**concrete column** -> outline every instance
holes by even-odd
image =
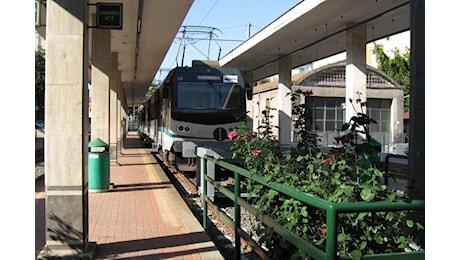
[[[246,96],[246,109],[247,113],[246,120],[246,127],[247,125],[248,129],[252,129],[253,132],[257,132],[257,128],[254,128],[254,120],[256,113],[255,115],[254,109],[253,100],[248,100]],[[245,76],[245,82],[252,88],[253,77],[253,73],[251,72],[252,73],[247,73]]]
[[[346,41],[346,98],[345,102],[346,106],[345,113],[345,118],[346,122],[349,122],[350,118],[356,115],[355,109],[359,112],[366,113],[366,107],[363,107],[362,112],[360,105],[355,102],[357,99],[361,99],[364,103],[366,100],[366,78],[367,74],[366,61],[366,26],[365,24],[348,31],[347,30]],[[353,103],[348,101],[352,98]]]
[[[389,143],[400,143],[404,142],[402,134],[403,133],[404,121],[403,114],[404,116],[404,100],[401,96],[397,96],[392,99],[392,102],[390,110],[391,116],[391,120],[390,120],[392,123],[390,133],[391,131],[391,137],[390,135]]]
[[[117,74],[117,94],[118,92],[117,99],[117,108],[118,112],[117,129],[117,149],[118,147],[117,153],[121,154],[121,149],[123,146],[124,133],[123,130],[123,120],[124,116],[123,111],[123,102],[122,102],[124,94],[124,90],[121,81],[121,73],[119,70]]]
[[[411,26],[410,30],[411,36],[410,76],[411,88],[410,93],[409,146],[409,167],[410,177],[414,182],[409,184],[414,190],[411,194],[411,198],[425,199],[425,122],[425,40],[425,1],[421,0],[414,0],[410,2],[411,13],[410,18]]]
[[[117,133],[119,132],[117,127],[119,120],[119,111],[117,107],[118,97],[118,87],[119,83],[118,78],[118,53],[111,53],[111,64],[110,83],[109,112],[110,110],[109,129],[110,140],[109,147],[109,152],[110,164],[114,165],[118,164],[117,159],[117,145],[118,137]]]
[[[288,56],[280,60],[279,65],[279,73],[278,96],[278,123],[279,129],[278,136],[281,146],[290,146],[292,141],[291,131],[292,119],[291,121],[292,108],[291,99],[290,92],[291,94],[292,77],[291,73],[292,67],[291,56]],[[276,129],[273,130],[276,132]]]
[[[46,65],[45,120],[46,127],[44,147],[45,151],[45,175],[46,197],[45,203],[46,244],[36,259],[82,259],[91,258],[94,253],[95,244],[88,241],[88,117],[88,29],[88,8],[87,1],[63,1],[47,0],[46,47]]]
[[[92,29],[92,67],[91,71],[92,91],[92,124],[91,137],[92,139],[99,138],[103,141],[108,144],[110,143],[109,136],[110,107],[109,104],[110,83],[109,79],[110,73],[110,57],[111,59],[110,50],[110,30],[102,29]]]
[[[123,94],[124,93],[123,97],[124,107],[123,114],[124,112],[123,123],[123,138],[126,138],[129,129],[128,128],[128,108],[129,110],[128,101],[126,96],[126,92],[124,90]]]
[[[253,113],[252,124],[252,131],[258,133],[258,128],[260,124],[261,118],[260,119],[262,102],[259,94],[253,94],[253,99],[252,103],[249,103],[252,108]]]

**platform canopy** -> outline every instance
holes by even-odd
[[[247,74],[251,74],[254,80],[277,74],[278,70],[277,64],[278,60],[288,55],[292,56],[292,67],[296,67],[345,51],[346,31],[363,24],[367,25],[367,37],[369,42],[389,36],[410,29],[410,1],[404,0],[365,0],[361,1],[351,0],[307,0],[301,1],[247,40],[239,45],[220,60],[220,65],[227,67],[236,67],[242,70]],[[147,90],[158,71],[185,17],[193,4],[193,0],[182,0],[178,1],[164,0],[120,0],[115,2],[123,5],[123,24],[121,30],[112,29],[111,52],[118,52],[118,65],[121,72],[121,79],[129,106],[142,104]],[[89,0],[89,17],[96,17],[96,3],[115,3],[107,0],[100,1]],[[41,24],[46,25],[46,1],[41,0]],[[35,29],[45,38],[45,26],[40,26]]]

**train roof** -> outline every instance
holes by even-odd
[[[240,77],[243,77],[239,69],[235,68],[220,67],[218,61],[200,60],[194,60],[191,67],[189,66],[179,66],[172,69],[164,79],[163,83],[167,83],[171,81],[172,77],[174,76],[176,72],[184,73],[208,73],[212,71],[214,75],[215,74],[236,74]]]

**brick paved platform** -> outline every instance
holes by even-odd
[[[89,192],[89,241],[97,244],[95,255],[95,259],[224,259],[166,175],[156,160],[142,144],[136,133],[130,133],[118,158],[119,165],[110,166],[110,182],[115,185],[107,192]],[[45,243],[45,223],[44,216],[45,196],[43,184],[43,180],[38,179],[36,183],[35,202],[36,221],[35,248],[37,256]]]

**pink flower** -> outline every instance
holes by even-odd
[[[237,136],[237,131],[234,130],[228,133],[228,137],[231,141],[232,140]]]
[[[258,149],[255,149],[251,151],[252,156],[257,156],[262,152]]]

